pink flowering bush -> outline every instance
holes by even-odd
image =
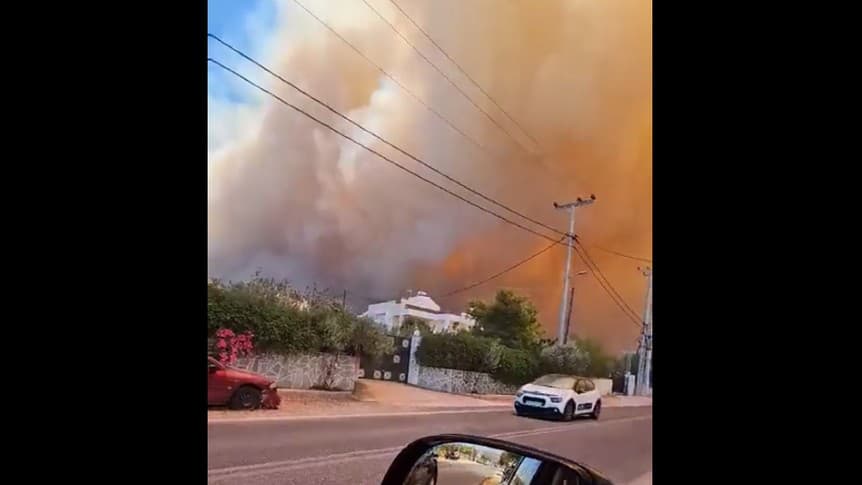
[[[231,329],[222,328],[216,331],[216,348],[220,362],[227,365],[233,364],[238,358],[250,355],[253,349],[253,335],[250,331],[239,334],[235,334]]]

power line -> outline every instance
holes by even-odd
[[[434,39],[416,22],[402,8],[395,0],[388,0],[432,43],[453,65],[458,68],[460,72],[492,102],[509,120],[519,128],[521,132],[529,138],[537,147],[541,148],[539,142],[516,121],[501,105],[459,65]]]
[[[507,223],[524,230],[544,239],[551,241],[556,245],[559,241],[507,218],[491,210],[481,206],[413,171],[370,147],[360,142],[327,123],[317,118],[298,107],[286,101],[277,95],[250,80],[241,74],[212,58],[206,60],[215,64],[282,103],[357,145],[376,155],[380,158],[408,173],[456,198],[493,216]]]
[[[583,247],[578,243],[576,237],[576,243],[572,247],[596,279],[599,284],[621,311],[640,328],[641,322],[636,312],[634,312],[607,279],[595,263],[590,259]],[[584,254],[580,253],[583,250]]]
[[[621,295],[613,286],[595,262],[591,258],[582,244],[576,240],[574,248],[584,262],[597,278],[602,280],[607,285],[607,289],[625,308],[628,314],[634,317],[635,321],[640,322],[640,318],[637,313],[632,309]],[[579,250],[583,252],[583,256],[579,251]]]
[[[529,153],[520,142],[519,142],[500,124],[483,109],[456,84],[438,67],[420,51],[386,18],[366,0],[360,0],[382,20],[424,60],[430,65],[454,87],[477,109],[481,112],[496,126],[502,131],[517,145],[526,152]]]
[[[563,237],[534,254],[510,266],[503,270],[480,281],[464,287],[451,291],[440,296],[441,299],[474,288],[494,279],[508,272],[513,270],[535,258],[549,250],[561,242],[566,237]]]
[[[491,155],[486,147],[467,134],[461,129],[456,126],[440,113],[425,102],[403,84],[391,75],[361,51],[352,43],[345,38],[323,20],[310,10],[298,0],[293,0],[296,4],[304,10],[311,16],[375,68],[382,74],[392,81],[405,92],[445,123],[452,129],[463,137],[480,150],[489,155]]]
[[[605,252],[613,254],[630,259],[649,263],[653,263],[651,259],[643,258],[626,254],[605,248],[600,246],[592,245],[590,246],[594,248]]]
[[[212,33],[208,33],[207,35],[286,84],[290,86],[336,115],[394,149],[468,191],[500,207],[533,223],[565,237],[566,234],[549,225],[528,216],[482,193],[463,183],[426,162],[385,139],[376,133],[369,130],[337,110],[327,103],[319,99],[292,82],[284,78],[256,60]]]

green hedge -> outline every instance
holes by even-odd
[[[494,339],[475,336],[466,332],[461,332],[454,334],[433,334],[423,337],[416,355],[418,362],[422,365],[432,367],[456,369],[478,372],[492,372],[497,364],[496,360],[499,356],[499,346]]]
[[[520,385],[531,381],[539,376],[541,367],[539,358],[535,353],[526,350],[503,347],[497,368],[492,372],[492,376],[497,380],[507,384]]]
[[[489,373],[498,381],[513,385],[520,385],[530,382],[541,375],[552,373],[572,374],[588,377],[607,377],[601,365],[597,365],[593,360],[602,361],[605,357],[594,349],[586,350],[573,345],[558,347],[547,347],[540,351],[510,348],[500,344],[498,340],[462,332],[455,334],[434,334],[423,337],[417,352],[417,359],[421,365],[426,366]]]
[[[239,332],[251,331],[254,335],[253,340],[256,350],[289,354],[296,353],[321,352],[378,355],[391,351],[392,341],[381,327],[369,320],[355,316],[327,300],[315,301],[306,308],[299,308],[273,291],[273,283],[263,280],[254,280],[250,283],[243,283],[226,286],[210,283],[208,289],[208,336],[212,337],[219,328],[226,328]]]

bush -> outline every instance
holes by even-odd
[[[590,339],[576,339],[575,344],[586,356],[587,364],[583,375],[586,377],[600,377],[605,378],[611,376],[615,363],[613,357],[607,354],[598,342]]]
[[[456,369],[478,372],[491,372],[496,368],[500,354],[498,343],[492,339],[461,332],[454,334],[434,334],[423,337],[416,354],[417,359],[421,365],[432,367]]]
[[[211,281],[208,286],[208,337],[213,337],[218,330],[224,328],[238,333],[251,332],[255,337],[255,346],[258,350],[285,354],[317,352],[337,353],[344,352],[354,354],[367,351],[377,355],[392,350],[391,338],[375,324],[348,313],[337,299],[327,297],[322,293],[315,290],[303,297],[286,283],[257,277],[251,281],[225,285]]]
[[[538,354],[526,350],[514,349],[500,346],[502,350],[497,368],[492,374],[495,379],[506,384],[521,385],[531,381],[537,377],[540,371],[540,362]]]
[[[588,362],[587,355],[577,347],[572,345],[556,346],[544,349],[541,354],[541,373],[546,374],[557,373],[583,376],[588,367]]]
[[[429,335],[433,333],[427,322],[420,318],[409,315],[404,318],[404,320],[397,328],[395,332],[398,336],[407,337],[413,336],[415,330],[420,330],[420,335],[425,336]]]
[[[368,318],[358,318],[352,323],[351,334],[346,351],[353,355],[364,355],[375,358],[394,351],[394,344],[393,339],[386,334],[383,327]]]
[[[219,329],[216,333],[215,347],[216,348],[220,363],[229,365],[235,363],[238,357],[243,357],[251,354],[253,347],[253,335],[249,332],[237,335],[229,329]]]
[[[541,375],[554,373],[578,375],[585,377],[607,377],[611,370],[613,360],[605,354],[597,343],[585,340],[579,340],[572,344],[560,347],[553,346],[547,347],[540,351],[533,346],[527,349],[506,347],[496,339],[478,336],[471,333],[458,333],[456,334],[435,334],[424,336],[417,351],[417,360],[424,366],[488,373],[497,380],[506,384],[519,385],[529,382]]]

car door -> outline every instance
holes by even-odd
[[[207,388],[208,400],[208,405],[221,405],[227,403],[230,397],[230,391],[228,386],[228,382],[225,369],[219,362],[212,358],[208,358],[208,384]]]
[[[586,391],[584,395],[587,402],[589,402],[589,410],[592,410],[598,400],[600,396],[598,391],[593,381],[589,379],[585,379],[586,383]]]
[[[575,405],[575,414],[579,413],[584,412],[584,403],[588,401],[586,398],[586,380],[578,378],[575,382],[573,388],[574,397]]]

